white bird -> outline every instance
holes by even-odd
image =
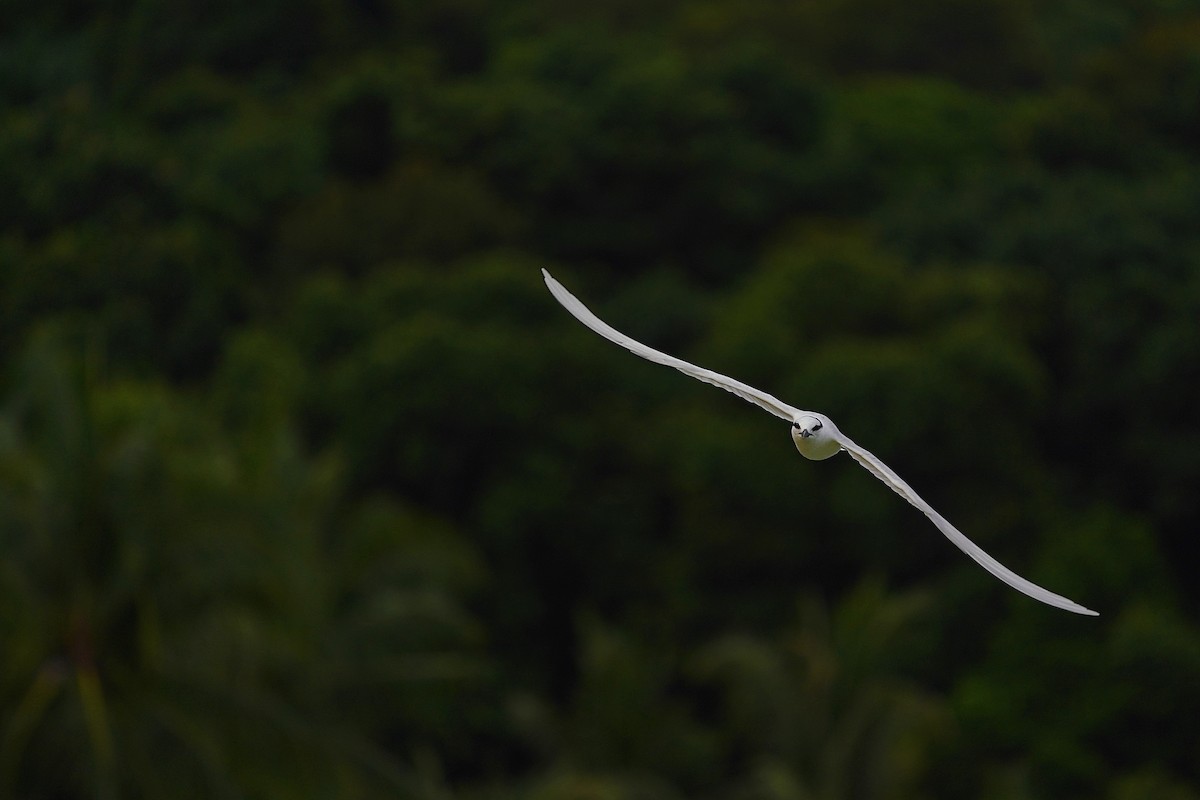
[[[802,456],[814,460],[825,460],[843,450],[872,474],[927,516],[947,538],[992,574],[1015,589],[1046,604],[1083,615],[1099,614],[1039,586],[1009,570],[972,542],[920,497],[913,489],[882,461],[841,432],[829,417],[819,413],[797,409],[764,392],[721,374],[702,368],[649,347],[616,330],[598,318],[543,268],[544,279],[553,296],[577,319],[595,332],[647,360],[674,368],[696,379],[717,386],[759,406],[790,423],[792,439]]]

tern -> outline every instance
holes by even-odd
[[[1097,616],[1098,612],[1091,610],[1035,584],[1011,571],[982,550],[937,512],[891,469],[873,454],[842,433],[829,417],[820,413],[798,409],[781,401],[769,394],[731,378],[653,349],[616,330],[597,317],[543,268],[542,274],[551,293],[573,316],[596,333],[649,361],[674,368],[691,377],[718,387],[759,406],[790,424],[792,440],[802,456],[812,460],[825,460],[844,450],[869,472],[926,515],[948,539],[993,575],[1020,592],[1049,605],[1079,614]]]

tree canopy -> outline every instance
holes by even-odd
[[[1200,464],[1200,2],[1035,3],[1020,0],[595,2],[452,0],[136,4],[14,1],[5,9],[0,52],[0,796],[30,798],[276,798],[889,800],[1200,797],[1200,593],[1194,581]],[[982,547],[1016,571],[1101,613],[1095,620],[1064,614],[1010,591],[947,543],[926,519],[845,457],[818,464],[801,460],[776,419],[606,343],[569,318],[544,289],[543,266],[627,334],[833,417]]]

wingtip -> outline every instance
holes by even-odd
[[[1061,599],[1067,602],[1054,604],[1063,609],[1083,616],[1099,616],[1099,612],[1090,609],[1066,599],[1066,597]]]

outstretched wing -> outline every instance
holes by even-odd
[[[938,529],[957,546],[982,566],[1005,583],[1033,598],[1052,606],[1083,615],[1098,615],[1098,613],[1079,605],[1068,599],[1045,589],[1016,574],[1001,564],[976,545],[952,525],[919,496],[914,490],[891,469],[870,452],[859,446],[839,431],[838,438],[844,449],[860,464],[931,519]]]
[[[945,536],[982,566],[1002,581],[1033,598],[1055,607],[1085,615],[1097,615],[1097,613],[1049,591],[1013,573],[972,542],[923,500],[907,483],[875,456],[838,431],[836,435],[839,443],[854,459],[906,500],[927,515]],[[543,268],[545,282],[556,299],[577,319],[595,332],[645,359],[674,368],[696,379],[717,386],[761,407],[773,414],[790,422],[798,415],[813,414],[799,410],[766,393],[723,375],[697,366],[644,345],[616,330],[598,318]]]
[[[717,386],[761,407],[773,414],[790,422],[799,414],[805,413],[779,400],[773,396],[724,375],[702,368],[649,347],[616,330],[598,318],[544,269],[542,273],[549,289],[556,299],[577,319],[595,332],[635,354],[650,361],[672,367],[698,380]]]

